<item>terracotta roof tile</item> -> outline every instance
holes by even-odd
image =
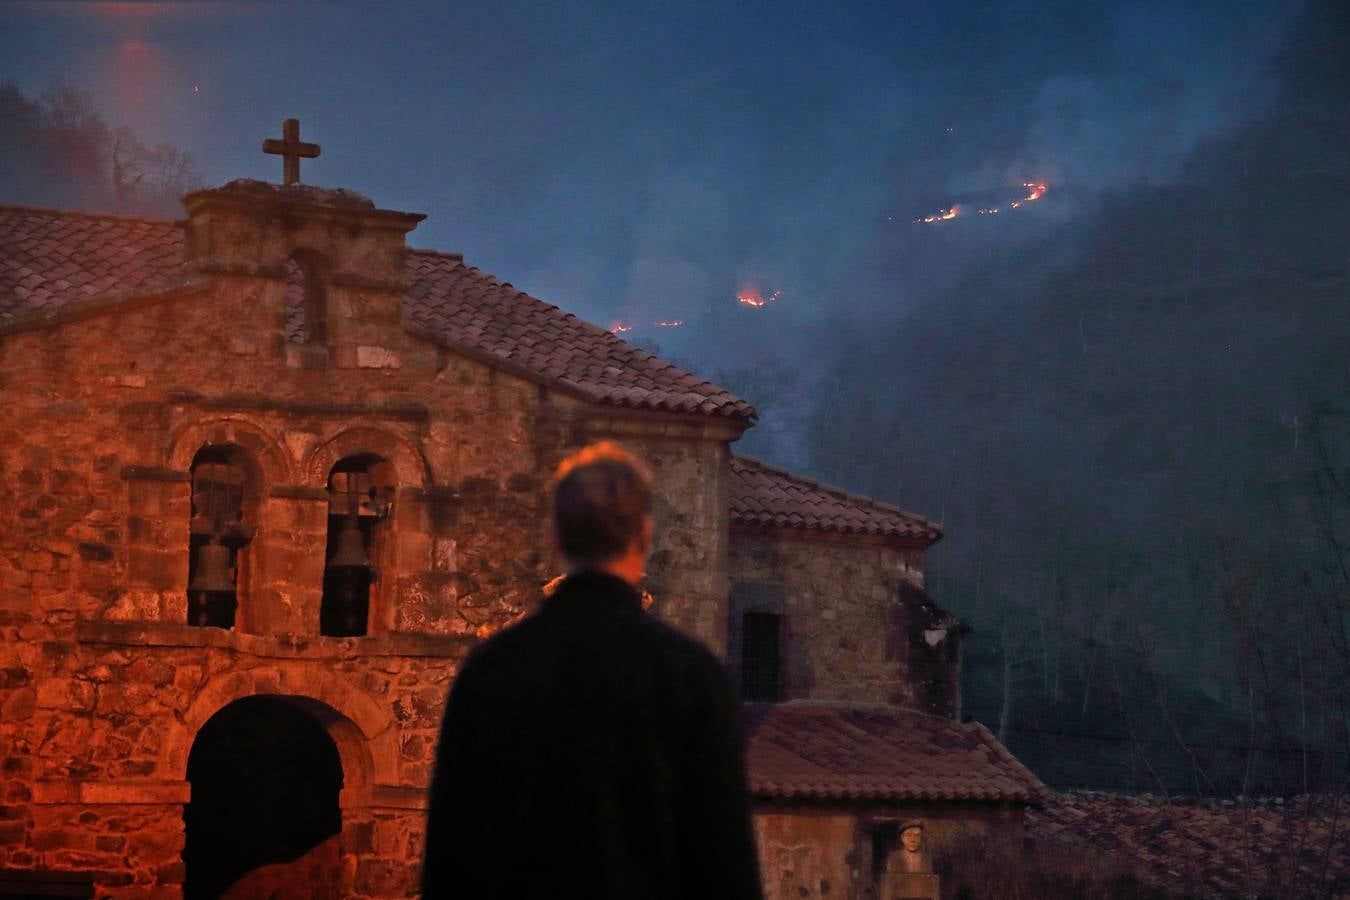
[[[733,521],[747,525],[794,528],[819,531],[909,537],[932,543],[943,535],[940,526],[917,515],[867,497],[851,494],[745,456],[733,455],[731,459],[730,504]]]
[[[1350,889],[1350,840],[1343,813],[1326,798],[1296,798],[1285,801],[1184,800],[1090,792],[1072,792],[1059,794],[1026,819],[1031,836],[1102,852],[1136,871],[1142,878],[1198,896],[1344,896]],[[1323,876],[1324,865],[1327,883],[1317,887]]]
[[[407,267],[411,282],[404,309],[409,321],[458,344],[489,353],[576,388],[600,402],[626,407],[691,412],[751,419],[755,414],[750,404],[704,381],[690,386],[695,379],[670,364],[623,341],[611,333],[537,299],[464,262],[460,256],[419,250],[409,253]]]
[[[162,287],[180,279],[183,237],[181,223],[123,217],[101,216],[28,207],[0,207],[0,324],[35,313],[52,312],[68,301],[96,295]]]
[[[462,346],[518,365],[538,376],[569,386],[598,402],[632,408],[698,413],[752,421],[756,413],[749,403],[543,301],[467,264],[457,255],[414,250],[407,254],[406,273],[410,282],[404,306],[405,320],[452,345]],[[15,206],[0,206],[0,325],[58,309],[71,300],[165,287],[185,279],[183,223]],[[291,314],[287,324],[297,328],[298,316]]]
[[[798,702],[780,704],[750,704],[745,707],[748,769],[751,793],[758,797],[807,799],[860,798],[883,800],[918,799],[971,799],[1040,802],[1049,790],[978,723],[961,724],[916,712],[886,708]]]

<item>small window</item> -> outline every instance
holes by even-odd
[[[191,471],[192,496],[189,545],[188,619],[189,625],[234,628],[238,603],[241,555],[254,533],[254,527],[246,521],[246,507],[250,493],[249,469],[242,449],[231,445],[213,445],[201,449],[194,459]]]
[[[326,293],[320,273],[322,267],[317,257],[304,251],[297,251],[286,262],[285,331],[287,340],[292,343],[304,344],[311,343],[323,344],[326,339]]]
[[[781,616],[769,613],[754,612],[745,614],[742,621],[742,651],[741,666],[743,699],[748,701],[775,702],[781,696],[780,644]]]
[[[393,490],[391,467],[374,455],[362,454],[340,460],[330,473],[328,530],[320,621],[320,634],[332,636],[360,636],[368,633],[372,589],[378,574],[376,562],[383,549],[384,525],[389,515]]]

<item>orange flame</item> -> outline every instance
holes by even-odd
[[[951,220],[957,217],[959,213],[959,205],[954,205],[949,208],[941,211],[938,213],[914,220],[917,222],[928,224]]]
[[[1023,198],[1011,202],[1010,206],[1013,208],[1018,208],[1023,205],[1040,199],[1047,192],[1047,184],[1040,182],[1023,183],[1023,187],[1028,190],[1028,194]]]
[[[781,290],[774,291],[766,297],[760,294],[758,290],[751,288],[741,289],[737,299],[740,304],[756,309],[765,307],[766,305],[775,301],[781,296]]]
[[[617,335],[626,333],[633,330],[633,325],[618,321],[613,321],[609,328],[610,332]]]

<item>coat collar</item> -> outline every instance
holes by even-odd
[[[544,608],[570,608],[580,604],[595,604],[617,608],[641,611],[641,597],[638,591],[625,580],[609,573],[596,570],[584,570],[568,576],[546,600]]]

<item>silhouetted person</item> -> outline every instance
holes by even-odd
[[[523,898],[574,896],[636,900],[647,898],[759,898],[761,894],[743,763],[738,711],[720,664],[703,646],[643,613],[638,587],[651,543],[650,477],[642,463],[613,444],[596,444],[564,460],[554,479],[554,532],[570,573],[543,602],[538,612],[490,639],[471,654],[456,678],[447,704],[431,791],[423,875],[424,898]]]

